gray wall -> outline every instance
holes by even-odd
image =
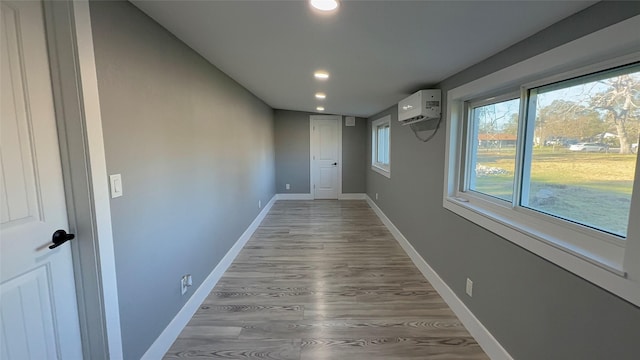
[[[299,111],[275,110],[274,117],[275,149],[275,181],[277,193],[307,194],[310,193],[310,166],[309,162],[310,156],[310,139],[309,116],[314,114]],[[286,190],[285,184],[290,184],[290,190]]]
[[[309,116],[315,114],[306,112],[283,110],[276,110],[274,116],[276,179],[276,193],[309,194],[310,173],[309,169],[310,141]],[[343,185],[343,193],[364,193],[366,189],[366,141],[367,137],[366,126],[366,119],[356,118],[356,127],[346,127],[342,118],[343,173],[342,177]],[[290,184],[290,190],[286,190],[286,183]]]
[[[115,254],[124,354],[126,359],[139,359],[258,214],[258,201],[265,205],[275,194],[274,177],[273,110],[206,61],[128,2],[90,2],[108,173],[122,173],[124,196],[111,201]],[[181,296],[179,288],[180,276],[192,273],[194,284],[185,296]]]
[[[445,137],[444,124],[437,136],[428,143],[420,143],[408,128],[401,127],[396,121],[398,109],[394,106],[372,117],[370,121],[388,113],[392,116],[391,149],[391,180],[368,169],[367,174],[367,193],[372,198],[379,194],[378,205],[407,238],[420,254],[438,273],[514,358],[519,360],[586,359],[638,359],[640,352],[640,309],[596,286],[446,210],[442,206]],[[581,36],[640,13],[639,2],[605,2],[581,12],[440,83],[444,96],[448,90]],[[474,280],[474,296],[470,299],[464,292],[465,280],[468,276]],[[368,154],[371,145],[368,139]]]
[[[343,193],[366,193],[366,172],[367,166],[370,161],[367,160],[367,139],[369,135],[367,132],[367,120],[362,118],[356,118],[356,124],[353,128],[345,126],[345,121],[342,122],[342,136],[343,166],[342,173],[343,171],[342,181]]]

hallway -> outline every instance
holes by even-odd
[[[278,201],[167,353],[164,359],[350,359],[388,359],[488,359],[483,351],[432,287],[425,279],[365,201]]]

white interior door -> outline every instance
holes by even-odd
[[[43,19],[42,4],[36,1],[4,1],[0,2],[0,58],[1,105],[0,138],[0,197],[1,201],[0,252],[0,358],[9,360],[38,359],[81,359],[82,355],[71,252],[68,242],[50,251],[52,235],[57,229],[67,230],[67,218],[49,69]]]
[[[339,143],[340,117],[336,116],[322,117],[312,118],[312,172],[313,186],[312,190],[315,199],[337,199],[339,191],[339,164],[340,160]]]

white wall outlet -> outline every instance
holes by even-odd
[[[290,190],[290,184],[286,184],[285,186],[286,190]]]
[[[109,176],[111,192],[111,198],[115,198],[123,196],[122,183],[121,174],[114,174]]]
[[[192,277],[191,274],[187,274],[186,277],[187,275],[187,286],[189,287],[193,285]]]
[[[261,209],[261,200],[259,200],[258,203],[258,208]]]
[[[375,193],[375,200],[378,200],[379,197],[378,193]]]
[[[467,278],[466,281],[466,294],[470,297],[472,297],[473,289],[473,282],[471,279]]]

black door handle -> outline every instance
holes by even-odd
[[[332,165],[336,166],[337,164],[337,162],[333,163]]]
[[[53,245],[49,246],[49,249],[53,249],[61,245],[67,241],[71,240],[75,238],[75,234],[67,234],[65,230],[57,230],[53,233],[52,238]]]

